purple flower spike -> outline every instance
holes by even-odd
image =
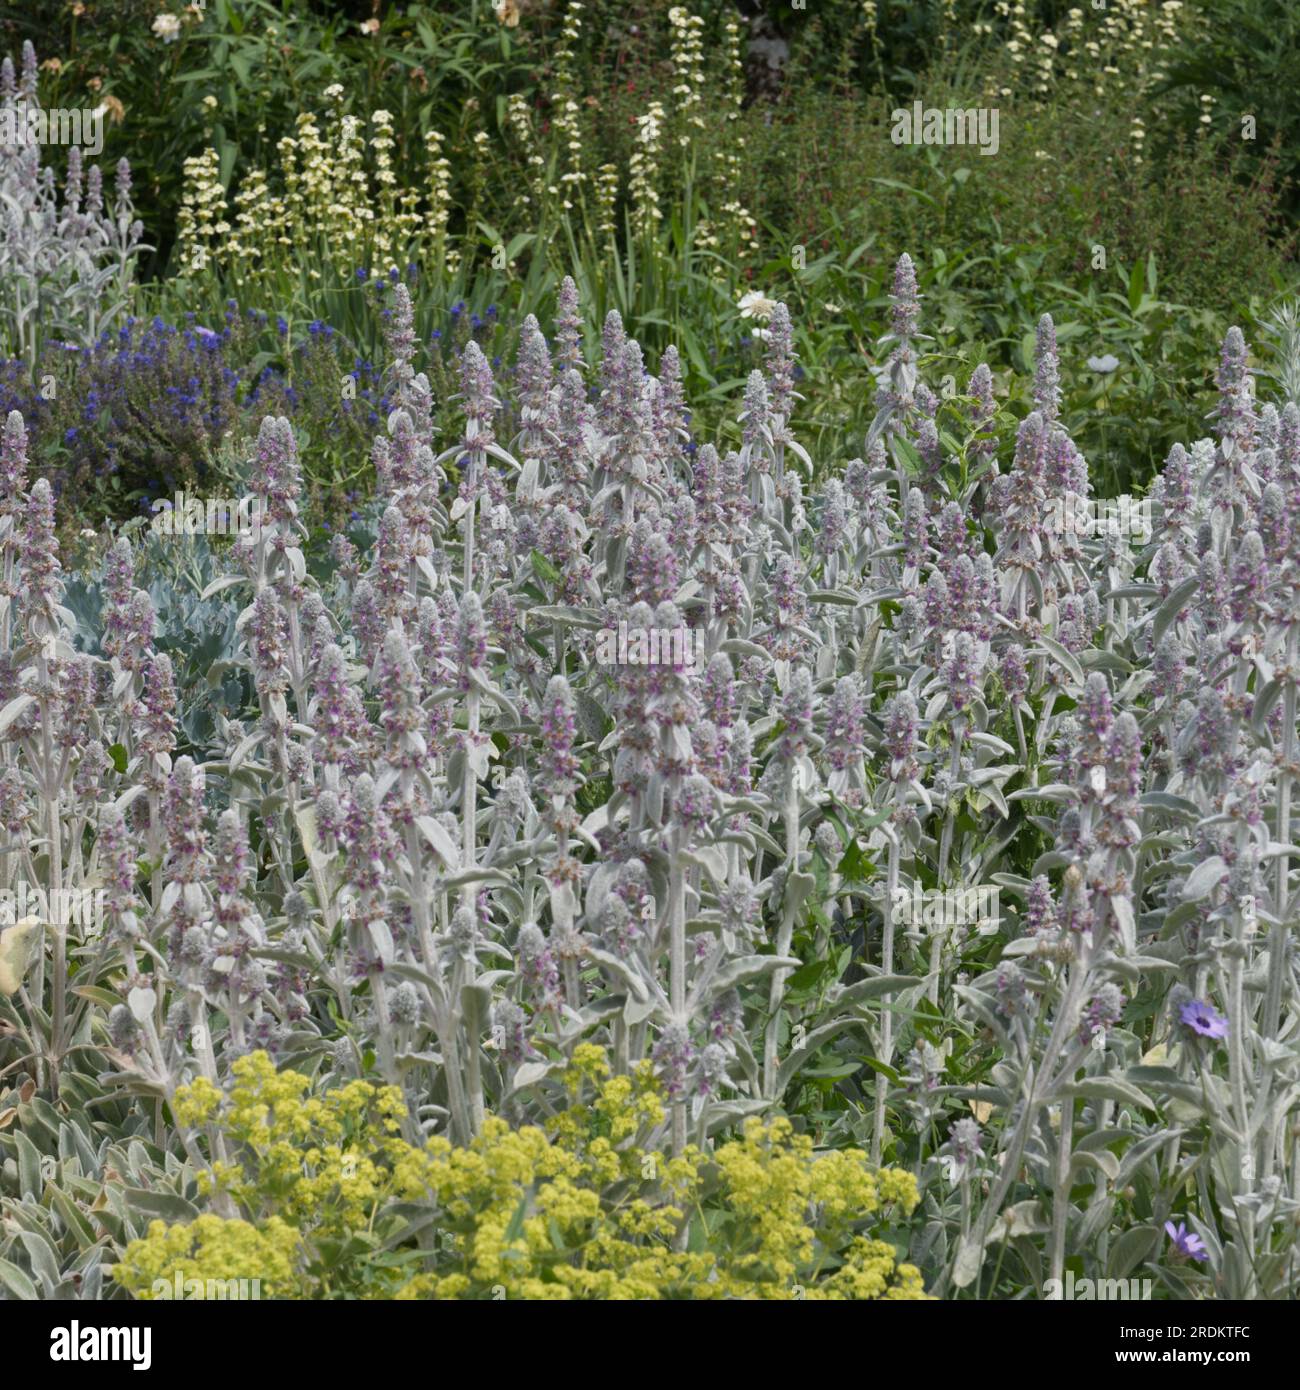
[[[892,325],[894,334],[900,339],[910,339],[916,335],[920,307],[917,280],[913,263],[909,255],[903,252],[896,263],[892,286]]]
[[[1226,1038],[1228,1031],[1228,1022],[1207,1002],[1192,1000],[1182,1006],[1180,1013],[1181,1022],[1197,1034],[1214,1039]]]
[[[1033,394],[1037,408],[1047,422],[1054,422],[1058,416],[1061,398],[1058,351],[1054,323],[1049,314],[1043,314],[1038,324],[1036,338],[1036,372]]]

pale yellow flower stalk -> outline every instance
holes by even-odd
[[[301,180],[300,186],[302,218],[305,232],[312,241],[324,234],[329,222],[329,209],[333,201],[333,168],[332,153],[322,137],[313,114],[304,112],[296,118],[297,133],[296,140]],[[319,278],[319,272],[312,268],[313,278]]]
[[[619,171],[616,165],[607,163],[598,169],[595,186],[596,228],[600,236],[613,236],[616,232],[615,215],[620,184]]]
[[[297,154],[297,143],[291,136],[281,137],[277,143],[284,193],[284,201],[287,218],[287,245],[301,244],[304,224],[304,210]]]
[[[473,137],[470,186],[466,214],[466,225],[472,237],[477,234],[486,178],[487,165],[492,143],[491,138],[485,130],[479,129]],[[478,104],[476,99],[470,98],[466,108],[472,112],[476,112]]]
[[[545,160],[537,151],[537,142],[527,98],[522,93],[515,93],[508,98],[506,115],[507,123],[524,154],[527,176],[525,187],[516,195],[515,206],[517,210],[541,207],[545,190]]]
[[[575,75],[576,44],[581,32],[581,13],[584,5],[571,0],[566,8],[555,60],[555,91],[552,96],[553,123],[563,151],[557,196],[563,196],[562,206],[567,212],[573,208],[573,196],[580,196],[589,177],[583,166],[583,150],[581,124],[581,109],[575,97]]]
[[[375,223],[372,245],[373,249],[373,271],[386,274],[393,265],[394,246],[398,235],[395,204],[396,175],[393,170],[391,152],[395,145],[391,114],[384,109],[372,113],[371,122],[375,129],[370,144],[375,157],[375,178],[379,208]]]
[[[366,243],[366,226],[373,218],[365,166],[366,156],[362,122],[359,118],[344,111],[345,88],[336,82],[325,89],[324,96],[329,108],[327,141],[334,152],[331,174],[331,200],[325,212],[324,236],[326,245],[332,248],[346,248],[350,262],[360,264],[360,247]]]
[[[184,160],[182,204],[178,214],[178,244],[182,273],[199,273],[208,268],[215,254],[226,249],[222,241],[232,229],[226,219],[227,205],[219,174],[219,156],[210,146],[201,154]]]
[[[651,102],[646,114],[638,118],[637,146],[629,161],[629,188],[632,205],[632,218],[634,227],[638,233],[653,233],[663,219],[657,187],[665,112],[661,102]]]
[[[564,140],[566,161],[566,169],[559,179],[566,193],[562,205],[566,211],[573,209],[573,202],[568,194],[581,192],[581,186],[589,180],[583,168],[583,148],[580,124],[581,110],[573,97],[567,96],[561,103],[555,117],[555,127]]]
[[[555,56],[555,82],[561,92],[568,92],[574,87],[574,69],[576,53],[576,44],[581,32],[581,13],[584,6],[576,0],[570,0],[566,8],[560,36],[560,43]]]
[[[232,199],[236,211],[233,235],[229,247],[229,261],[231,268],[247,275],[264,267],[269,259],[268,254],[277,241],[283,214],[282,204],[271,196],[266,172],[258,166],[249,171]]]
[[[1149,0],[1113,0],[1099,8],[1072,7],[1054,28],[1035,34],[1026,19],[1026,5],[998,0],[994,12],[1009,22],[1010,35],[1004,49],[1013,63],[1024,66],[1024,80],[1015,86],[1046,98],[1062,79],[1071,82],[1087,81],[1095,95],[1102,96],[1115,81],[1144,90],[1164,77],[1164,65],[1180,39],[1180,11],[1184,8],[1178,0],[1168,0],[1157,6]],[[988,94],[1011,98],[1016,92],[989,79],[984,86]],[[1062,65],[1059,52],[1064,46],[1071,56]],[[992,32],[989,25],[975,25],[976,32]]]
[[[417,185],[404,184],[397,193],[395,221],[398,232],[400,246],[408,250],[418,242],[422,220],[420,209],[421,199],[421,192]]]
[[[341,115],[338,121],[336,140],[337,158],[336,165],[335,196],[330,208],[329,245],[342,244],[347,247],[353,260],[360,264],[360,248],[368,242],[368,228],[375,215],[371,205],[365,163],[365,145],[362,122],[355,115]]]
[[[744,64],[739,21],[732,15],[724,25],[724,87],[725,117],[722,154],[718,164],[716,198],[726,233],[738,259],[744,260],[757,250],[757,239],[754,233],[752,215],[737,197],[737,191],[742,185],[742,152],[745,140],[741,132],[741,117],[745,88]],[[716,248],[716,239],[704,242],[697,227],[697,243],[709,249]],[[723,273],[721,264],[715,265],[714,273],[720,277]]]
[[[714,230],[713,224],[707,218],[699,218],[695,225],[694,238],[695,247],[702,250],[715,251],[721,249],[721,240]],[[715,262],[709,262],[709,273],[713,278],[721,280],[725,278],[721,266]]]
[[[426,234],[432,253],[432,267],[454,272],[457,262],[456,253],[448,247],[448,225],[451,206],[451,165],[443,154],[443,138],[438,131],[431,129],[424,135],[429,183],[428,194],[428,212],[425,219]]]
[[[673,6],[668,13],[672,59],[676,83],[673,89],[679,126],[678,143],[684,149],[691,145],[694,131],[704,130],[703,109],[704,91],[703,20],[680,6]]]

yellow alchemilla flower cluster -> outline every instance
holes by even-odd
[[[926,1298],[919,1273],[868,1227],[887,1209],[908,1216],[919,1202],[915,1179],[903,1170],[873,1170],[859,1150],[818,1152],[786,1119],[748,1120],[741,1137],[709,1153],[695,1146],[671,1157],[654,1146],[667,1116],[663,1096],[648,1062],[629,1075],[612,1075],[604,1049],[586,1043],[576,1047],[562,1079],[570,1102],[544,1129],[488,1116],[478,1137],[461,1148],[438,1135],[416,1146],[399,1135],[406,1112],[397,1089],[358,1081],[314,1097],[309,1077],[276,1068],[262,1052],[239,1060],[229,1096],[202,1079],[178,1092],[173,1108],[178,1124],[219,1134],[231,1160],[213,1164],[200,1189],[227,1194],[250,1219],[224,1220],[208,1215],[189,1226],[155,1226],[128,1250],[116,1277],[137,1294],[159,1277],[260,1278],[264,1296],[321,1297],[313,1254],[325,1236],[337,1247],[352,1232],[363,1252],[403,1224],[385,1211],[392,1202],[431,1204],[438,1234],[414,1268],[403,1260],[329,1275],[329,1290],[405,1299],[791,1299]]]
[[[171,1290],[192,1280],[207,1281],[255,1280],[262,1299],[290,1296],[298,1283],[295,1269],[299,1232],[277,1216],[256,1225],[241,1219],[225,1219],[206,1213],[190,1223],[168,1226],[159,1219],[151,1223],[146,1237],[131,1242],[113,1271],[113,1279],[137,1297],[148,1300],[155,1296],[153,1285],[163,1280],[168,1291],[158,1296],[171,1298]]]

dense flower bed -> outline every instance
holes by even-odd
[[[322,559],[302,522],[304,462],[289,418],[268,415],[238,485],[254,522],[229,541],[175,531],[113,542],[96,577],[62,573],[50,484],[29,479],[25,422],[12,413],[0,448],[4,772],[5,884],[101,895],[102,924],[38,909],[0,935],[0,1062],[32,1077],[14,1093],[5,1210],[52,1248],[48,1260],[6,1236],[0,1274],[9,1289],[99,1293],[105,1258],[135,1292],[193,1258],[210,1278],[254,1276],[318,1296],[395,1287],[344,1229],[446,1208],[461,1243],[403,1285],[410,1296],[484,1296],[517,1243],[522,1295],[815,1296],[885,1291],[1040,1297],[1067,1272],[1153,1279],[1164,1296],[1280,1297],[1293,1284],[1297,985],[1292,940],[1300,408],[1261,402],[1240,331],[1223,342],[1212,436],[1173,449],[1152,499],[1094,499],[1085,459],[1060,421],[1061,370],[1051,318],[1039,323],[1030,413],[1011,417],[987,368],[932,387],[917,368],[924,321],[913,264],[895,269],[873,421],[861,458],[815,460],[800,440],[793,324],[784,304],[769,305],[763,359],[737,403],[737,449],[692,433],[675,349],[653,365],[612,312],[595,353],[569,280],[550,337],[523,322],[509,399],[474,338],[460,352],[457,400],[435,406],[405,286],[392,290],[380,390],[393,407],[370,452],[378,488],[373,533],[336,536]],[[767,1210],[766,1183],[788,1192],[768,1250],[722,1234]],[[344,1171],[336,1111],[352,1104],[382,1121]],[[884,1242],[846,1211],[870,1188],[902,1202]],[[279,1173],[280,1148],[320,1124],[305,1174]],[[215,635],[209,664],[172,658],[201,617]],[[655,1153],[635,1202],[602,1189]],[[582,1140],[564,1118],[575,1102],[610,1122]],[[84,1122],[89,1101],[114,1118],[109,1136]],[[40,1204],[46,1155],[60,1201]],[[92,1202],[104,1234],[82,1242]],[[159,1146],[154,1103],[171,1117]]]

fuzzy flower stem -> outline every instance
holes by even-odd
[[[1050,1278],[1060,1280],[1064,1277],[1064,1262],[1066,1254],[1066,1240],[1070,1207],[1073,1122],[1074,1118],[1073,1097],[1067,1095],[1061,1100],[1059,1138],[1055,1179],[1050,1255]]]
[[[977,1251],[982,1250],[1013,1184],[1017,1179],[1025,1146],[1042,1105],[1050,1098],[1052,1072],[1066,1042],[1074,1036],[1082,1003],[1088,986],[1090,948],[1085,947],[1082,957],[1073,964],[1051,1033],[1043,1049],[1037,1071],[1028,1063],[1023,1080],[1024,1098],[1021,1115],[1001,1161],[1000,1175],[984,1206],[974,1235],[967,1244]],[[944,1277],[934,1291],[938,1294],[950,1276]],[[1099,921],[1094,929],[1099,933],[1103,924]]]
[[[786,769],[784,812],[787,879],[785,903],[777,934],[776,955],[785,957],[790,954],[797,910],[795,894],[790,891],[790,881],[798,868],[799,794],[795,779],[795,765],[792,759]],[[788,970],[779,968],[773,971],[769,1001],[769,1022],[765,1038],[764,1057],[764,1096],[774,1100],[778,1068],[777,1047]]]
[[[951,809],[947,813],[942,831],[938,867],[938,881],[941,885],[945,881],[954,830],[955,814]],[[949,775],[954,783],[959,775],[965,721],[959,718],[953,722],[951,755],[949,769]]]
[[[891,834],[888,839],[886,890],[882,906],[882,975],[887,976],[893,973],[895,923],[893,911],[900,870],[899,842],[896,835]],[[888,1078],[881,1072],[876,1078],[875,1108],[871,1154],[873,1166],[879,1164],[883,1144]],[[893,1045],[893,1015],[891,1009],[883,1008],[880,1027],[880,1060],[886,1065],[891,1065]]]
[[[1288,855],[1280,854],[1277,863],[1275,922],[1269,933],[1269,972],[1265,998],[1262,1037],[1275,1038],[1280,1024],[1285,976],[1287,972],[1288,918],[1288,883],[1291,861]],[[1278,781],[1277,838],[1279,844],[1289,845],[1292,789],[1292,770],[1296,760],[1297,683],[1296,679],[1297,647],[1297,628],[1293,623],[1287,631],[1285,667],[1288,673],[1283,694],[1283,734],[1282,773]],[[1271,1146],[1265,1153],[1265,1176],[1271,1174],[1272,1152]]]
[[[670,875],[668,911],[669,915],[670,981],[670,1006],[674,1019],[686,1023],[686,945],[685,878],[680,854],[674,854]],[[680,1154],[686,1145],[687,1117],[684,1096],[674,1099],[671,1114],[672,1146],[674,1154]]]

